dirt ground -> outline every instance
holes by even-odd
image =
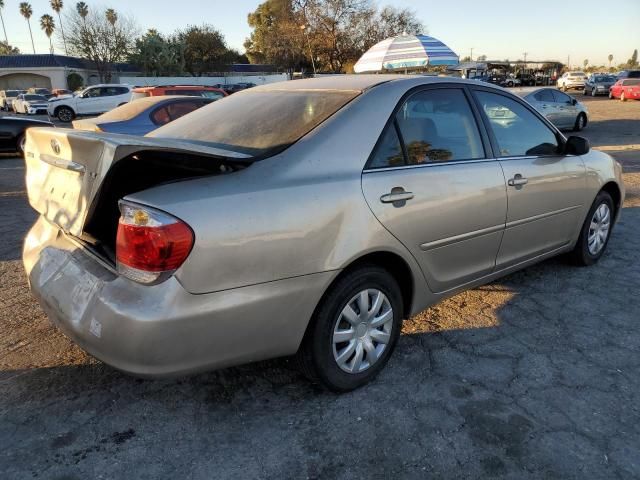
[[[594,147],[610,152],[625,165],[626,200],[621,221],[615,228],[606,254],[594,268],[573,268],[559,259],[550,260],[477,289],[462,293],[406,321],[400,343],[388,367],[373,383],[350,394],[336,395],[316,389],[300,376],[285,358],[169,381],[138,380],[118,372],[83,353],[50,324],[28,290],[20,260],[21,242],[35,216],[26,202],[22,159],[0,157],[0,479],[41,479],[280,478],[564,478],[640,478],[640,146],[640,103],[586,98],[592,120],[584,132]]]

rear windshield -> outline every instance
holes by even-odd
[[[135,117],[145,110],[166,100],[166,97],[145,97],[132,101],[99,116],[100,121],[121,121],[130,119]]]
[[[640,85],[640,79],[627,79],[629,80],[624,80],[623,83],[624,86],[631,86]]]
[[[615,81],[615,78],[612,76],[595,76],[594,78],[595,82],[611,82]]]
[[[628,78],[640,78],[640,70],[637,70],[633,71],[629,71],[627,75]]]
[[[249,90],[238,94],[226,97],[162,127],[152,132],[147,136],[188,140],[209,144],[216,147],[254,156],[267,156],[294,143],[358,95],[356,91],[253,91]]]
[[[571,73],[568,75],[575,77],[584,77],[586,76],[585,73],[581,72],[573,72],[575,73]]]

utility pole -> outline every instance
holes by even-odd
[[[524,60],[524,68],[526,71],[527,67],[527,58],[528,52],[523,52]]]
[[[570,70],[570,55],[568,55],[567,60],[567,70]]]

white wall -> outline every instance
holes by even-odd
[[[259,85],[288,80],[287,74],[273,74],[271,75],[231,76],[223,77],[146,77],[126,76],[122,75],[118,78],[120,83],[142,86],[165,85],[198,85],[227,84],[246,82],[250,82]]]

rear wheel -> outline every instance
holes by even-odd
[[[582,227],[579,239],[574,249],[570,254],[571,259],[576,265],[587,266],[595,264],[604,253],[610,237],[614,216],[614,208],[611,196],[606,191],[601,191],[597,196],[592,205]]]
[[[385,270],[376,266],[364,266],[345,275],[326,294],[315,312],[298,353],[298,360],[304,374],[313,381],[319,381],[333,391],[348,391],[359,387],[370,381],[383,369],[392,353],[399,338],[402,320],[403,305],[401,291],[395,279]]]
[[[68,123],[72,121],[75,115],[74,114],[73,109],[72,111],[69,107],[61,106],[63,107],[59,107],[56,111],[56,117],[62,122]]]
[[[609,92],[609,99],[614,99],[614,97],[611,90]]]
[[[596,89],[594,88],[592,88],[591,92],[591,96],[594,97],[596,96]]]
[[[24,149],[26,141],[26,137],[24,133],[23,133],[18,136],[18,137],[16,141],[17,150],[20,155],[20,156],[24,156]]]
[[[580,113],[577,117],[574,126],[573,130],[576,131],[581,131],[586,126],[587,122],[586,116],[584,113]]]

